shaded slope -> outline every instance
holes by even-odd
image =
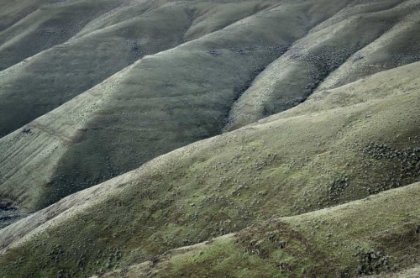
[[[66,41],[78,32],[87,23],[96,17],[120,4],[120,1],[110,0],[99,0],[94,3],[87,1],[82,1],[60,2],[48,5],[48,1],[43,5],[39,5],[36,11],[32,12],[12,26],[4,30],[0,34],[0,70],[3,70],[21,61],[26,58],[36,54],[55,45],[60,44]]]
[[[153,260],[121,270],[106,274],[100,277],[219,277],[225,275],[232,277],[355,277],[361,274],[383,273],[379,277],[418,277],[419,269],[415,268],[404,270],[400,273],[387,275],[384,273],[416,265],[418,261],[420,247],[419,234],[415,232],[419,222],[420,208],[416,205],[420,195],[420,182],[406,187],[389,191],[370,198],[352,202],[336,207],[293,217],[276,219],[256,224],[233,235],[216,238],[210,242],[171,250]]]
[[[0,134],[5,135],[21,127],[36,118],[50,111],[97,84],[116,72],[128,66],[145,55],[151,54],[177,46],[191,23],[188,14],[190,9],[186,5],[180,6],[167,5],[143,15],[99,31],[94,34],[54,47],[26,60],[19,64],[6,70],[1,73],[0,102],[1,117],[0,122]]]
[[[143,59],[113,76],[86,93],[30,124],[31,134],[26,134],[19,130],[1,140],[2,156],[2,195],[17,200],[20,206],[29,209],[40,208],[70,193],[137,167],[151,158],[200,139],[219,133],[232,103],[245,85],[259,70],[282,54],[290,43],[304,34],[305,22],[289,14],[289,10],[284,8],[254,16],[216,32],[178,47]],[[63,144],[58,141],[58,149],[53,153],[45,152],[63,132],[63,125],[67,128],[65,137],[72,137]],[[31,168],[40,161],[47,161],[39,168]],[[36,156],[34,150],[42,151]],[[31,182],[26,178],[32,176]],[[41,179],[39,183],[32,182]],[[43,175],[38,177],[41,170]],[[22,164],[33,165],[27,167]]]
[[[172,49],[143,59],[100,84],[76,100],[68,102],[62,107],[1,140],[0,148],[5,150],[1,155],[1,196],[13,201],[23,209],[32,210],[44,207],[71,193],[135,168],[154,157],[195,141],[220,133],[225,125],[231,106],[262,70],[285,52],[291,44],[322,22],[327,20],[353,1],[336,1],[325,0],[281,5],[267,9],[268,3],[260,4],[241,3],[236,10],[230,3],[224,12],[230,14],[237,10],[236,18],[256,13],[213,33],[206,34],[231,22],[219,19],[224,17],[218,6],[213,11],[208,3],[193,5],[175,2],[145,11],[140,8],[141,17],[123,21],[123,8],[100,21],[108,27],[96,31],[94,22],[86,35],[33,57],[28,65],[20,64],[4,72],[4,93],[2,125],[11,130],[39,114],[51,109],[98,82],[107,75],[132,61],[128,49],[140,51],[144,48],[156,46],[161,40],[132,45],[131,36],[143,35],[135,27],[143,21],[145,25],[156,19],[180,18],[178,26],[170,26],[182,31],[166,42],[169,48],[184,31],[183,40],[204,36]],[[319,38],[331,30],[327,28],[316,35],[310,35],[303,40],[314,51],[323,53],[335,46],[318,42]],[[372,36],[379,36],[388,26],[379,22],[370,34],[360,37],[360,42],[370,41]],[[116,48],[123,53],[104,63],[113,66],[103,67],[102,56]],[[295,85],[303,80],[298,74],[288,74],[284,81]],[[75,64],[67,67],[53,67],[56,56]],[[94,55],[82,50],[88,49],[91,43],[99,45],[105,50]],[[161,32],[163,38],[169,21],[157,20],[163,23],[162,30],[151,28],[150,33]],[[41,75],[35,74],[44,61],[52,69]],[[27,87],[38,88],[39,96],[24,94]],[[377,18],[372,16],[361,23],[375,23]],[[95,99],[95,103],[79,104],[91,98]],[[186,17],[192,21],[190,27],[185,28]],[[122,40],[129,40],[128,45],[120,46]],[[274,105],[273,111],[281,106],[269,99]],[[87,64],[96,65],[95,72]],[[126,31],[122,39],[117,35]],[[82,74],[74,76],[74,69]],[[213,26],[208,31],[202,26]],[[68,79],[73,81],[68,90]],[[318,71],[319,65],[311,65]],[[67,128],[64,135],[62,125]],[[304,54],[307,59],[313,56]]]
[[[0,32],[6,29],[33,12],[39,8],[44,4],[58,1],[34,0],[23,0],[21,1],[2,1],[0,4]]]
[[[326,97],[314,98],[309,102],[245,128],[193,144],[152,160],[136,170],[65,198],[55,204],[1,230],[0,239],[3,254],[0,258],[0,273],[5,276],[35,273],[41,276],[51,276],[60,273],[82,277],[114,267],[120,268],[147,260],[169,249],[204,241],[210,238],[240,230],[257,221],[269,220],[276,216],[290,216],[361,198],[385,190],[410,184],[419,180],[420,160],[418,114],[420,89],[416,85],[420,62],[385,72],[325,93]],[[346,232],[354,231],[366,248],[377,246],[378,241],[372,243],[365,236],[373,226],[356,225],[361,219],[357,219],[353,230],[339,230],[343,234],[334,235],[333,225],[319,225],[320,232],[311,236],[303,214],[300,229],[292,217],[288,224],[315,245],[314,249],[334,255],[324,268],[319,268],[323,262],[311,257],[302,265],[308,270],[326,273],[332,269],[353,272],[357,270],[357,260],[348,253],[339,254],[341,245],[335,248],[330,238],[340,242],[340,236],[347,238]],[[399,197],[406,201],[394,210],[402,217],[398,219],[386,215],[374,221],[392,218],[397,238],[399,234],[410,236],[410,225],[400,227],[397,223],[415,223],[418,208],[405,197],[418,201],[418,185],[416,184]],[[332,214],[333,221],[339,222],[363,211],[362,205],[360,210]],[[396,246],[390,245],[383,247],[388,253],[396,254],[399,260],[406,245]],[[395,78],[385,93],[377,94],[371,89],[377,85],[379,92],[392,74]],[[336,102],[343,96],[345,101],[347,95],[354,95],[349,102]],[[274,268],[270,261],[262,266],[269,272]],[[374,210],[366,213],[366,217],[377,216]],[[301,260],[297,257],[289,259],[292,265]],[[319,221],[328,216],[320,212]],[[406,215],[410,209],[414,217]],[[399,204],[390,202],[384,206]],[[383,235],[379,230],[376,238]],[[181,272],[187,268],[174,269]]]
[[[183,5],[187,5],[190,7],[191,25],[185,35],[184,41],[200,38],[205,35],[221,29],[239,20],[252,15],[259,11],[274,5],[278,5],[278,1],[269,1],[261,0],[259,1],[243,1],[239,2],[231,1],[216,2],[212,1],[196,1],[182,2],[171,1]],[[137,3],[116,9],[94,20],[85,26],[74,38],[77,38],[98,30],[129,20],[147,11],[152,11],[170,1],[159,0],[161,1],[141,1]]]
[[[188,31],[186,33],[184,39],[187,41],[193,40],[201,37],[205,35],[224,28],[234,23],[235,22],[248,17],[262,10],[267,9],[271,6],[278,5],[278,1],[248,1],[250,2],[243,1],[240,6],[236,3],[227,3],[223,5],[218,5],[214,7],[208,3],[200,4],[200,10],[196,13],[196,17]]]
[[[418,20],[420,14],[418,1],[400,2],[398,6],[395,1],[381,1],[380,5],[375,2],[368,5],[358,5],[347,7],[336,15],[317,26],[306,36],[294,44],[287,52],[265,69],[239,99],[232,108],[226,130],[231,130],[246,125],[264,117],[286,110],[302,102],[317,89],[320,83],[322,88],[326,88],[323,82],[326,77],[329,84],[335,75],[344,79],[338,86],[351,82],[368,75],[382,70],[391,68],[418,60],[413,53],[418,53],[415,42],[419,29]],[[381,59],[374,63],[376,70],[367,71],[358,65],[354,68],[360,73],[358,75],[349,73],[347,59],[363,48],[371,47],[375,43],[381,54],[366,53],[367,61],[381,55]],[[388,45],[384,45],[384,41],[398,47],[398,51]],[[407,38],[414,35],[413,40]],[[337,75],[334,71],[339,68]],[[393,59],[396,55],[400,59]],[[340,65],[344,64],[342,71]]]
[[[420,60],[420,50],[417,42],[420,40],[419,34],[420,22],[420,11],[419,13],[420,3],[417,1],[406,1],[401,7],[401,9],[410,9],[411,11],[402,21],[395,24],[389,32],[357,52],[333,73],[321,84],[320,89],[326,89],[341,86],[374,73]]]
[[[238,20],[253,14],[274,4],[269,1],[265,3],[237,3],[229,4],[159,1],[142,1],[132,4],[107,1],[93,4],[78,1],[59,5],[46,5],[30,15],[23,21],[9,28],[0,34],[0,42],[4,42],[0,49],[0,63],[5,70],[0,75],[0,137],[4,136],[57,107],[79,94],[91,88],[116,72],[126,67],[142,57],[175,47],[189,39],[196,39],[226,26]],[[203,30],[203,25],[212,27]],[[115,6],[119,3],[117,8],[107,11]],[[195,27],[196,18],[199,25]]]

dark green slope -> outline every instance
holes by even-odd
[[[193,142],[221,133],[223,127],[231,106],[240,93],[262,68],[283,53],[299,33],[285,32],[287,27],[267,31],[268,27],[273,26],[285,25],[294,30],[297,23],[285,17],[280,17],[274,12],[268,16],[248,21],[253,30],[239,25],[218,33],[151,57],[147,57],[132,67],[118,85],[121,90],[113,94],[111,98],[91,120],[85,124],[86,130],[76,135],[78,143],[71,146],[59,162],[52,182],[47,186],[52,190],[45,195],[45,202],[40,207],[47,205],[75,191],[92,185],[135,168],[157,156]],[[247,32],[247,36],[239,36],[243,32]]]
[[[0,89],[0,109],[2,116],[0,120],[0,134],[5,135],[26,124],[32,120],[50,111],[68,101],[77,95],[91,88],[116,72],[128,66],[145,55],[151,54],[177,46],[180,42],[190,23],[188,15],[189,8],[185,6],[174,7],[170,6],[154,10],[148,13],[97,32],[91,35],[72,40],[64,44],[54,47],[39,54],[16,66],[4,71]]]
[[[6,277],[36,275],[49,277],[61,273],[77,277],[82,277],[147,261],[167,250],[197,243],[225,234],[238,231],[254,223],[280,217],[312,212],[314,217],[306,224],[306,215],[297,217],[301,225],[291,219],[288,223],[302,235],[303,244],[310,244],[316,253],[306,253],[300,242],[284,255],[276,253],[276,241],[252,246],[251,241],[268,238],[270,232],[282,231],[280,227],[262,224],[260,233],[248,233],[239,247],[228,245],[223,248],[236,254],[230,265],[243,266],[238,254],[249,262],[251,274],[261,269],[270,274],[277,270],[281,274],[278,264],[295,265],[295,270],[300,272],[302,268],[333,278],[337,271],[348,271],[351,275],[356,275],[358,260],[356,247],[359,243],[363,252],[373,249],[394,256],[392,262],[407,267],[418,264],[417,252],[404,254],[407,246],[418,244],[414,239],[415,223],[418,219],[418,183],[412,186],[399,197],[407,203],[394,202],[392,196],[378,203],[379,208],[363,213],[368,206],[355,206],[356,212],[347,209],[317,211],[324,208],[367,197],[387,190],[405,186],[420,181],[420,131],[418,127],[419,88],[416,84],[420,62],[410,65],[381,73],[360,81],[317,95],[301,105],[252,125],[181,148],[148,162],[138,169],[72,195],[0,231],[1,250],[5,253],[0,256],[0,274]],[[220,255],[218,250],[215,257],[209,256],[209,268],[195,266],[198,274],[211,269],[216,274]],[[189,273],[182,262],[173,271],[174,275]],[[397,240],[400,236],[406,239],[401,245],[386,244],[386,238]],[[244,248],[267,251],[261,254],[243,252]],[[329,256],[318,257],[319,251]],[[344,246],[333,244],[344,242],[349,236]],[[240,276],[233,267],[233,276]],[[395,77],[391,86],[386,82]],[[386,237],[391,228],[392,236]],[[382,214],[376,219],[376,212]],[[285,241],[291,242],[285,234]]]
[[[255,3],[224,4],[171,2],[166,1],[146,2],[133,5],[120,7],[107,14],[98,2],[93,5],[94,11],[83,3],[63,5],[45,8],[30,15],[30,19],[42,22],[40,27],[34,30],[26,25],[37,25],[31,22],[23,26],[14,26],[3,32],[5,43],[2,48],[5,52],[0,58],[20,61],[27,57],[19,48],[9,44],[13,41],[30,50],[32,54],[38,54],[2,72],[0,79],[0,136],[4,136],[57,107],[94,86],[113,74],[136,61],[142,57],[175,47],[192,38],[196,39],[274,4],[269,2],[265,4]],[[65,24],[70,25],[77,21],[77,27],[72,28],[72,32],[63,27],[64,32],[58,31],[60,24],[49,18],[58,18]],[[40,53],[40,49],[36,49],[36,44],[45,44],[45,48],[53,47]],[[71,39],[65,43],[55,38],[56,33],[62,34],[64,40]],[[90,15],[85,21],[84,13],[78,13],[77,8]],[[53,28],[45,27],[46,16]],[[0,64],[7,68],[7,62],[3,60]],[[202,25],[214,27],[204,30]],[[48,40],[53,38],[57,41],[51,44]],[[12,32],[19,37],[13,40]],[[93,19],[88,25],[89,19]],[[83,27],[82,31],[75,35]]]
[[[384,1],[379,4],[349,6],[311,30],[309,34],[297,42],[283,55],[258,76],[248,90],[246,90],[232,108],[226,130],[231,130],[254,122],[260,119],[279,112],[284,111],[302,102],[320,87],[326,89],[344,85],[377,72],[418,61],[420,56],[413,54],[418,52],[418,44],[412,43],[417,40],[419,32],[420,6],[416,1],[399,2],[391,1]]]
[[[8,28],[0,32],[0,70],[3,70],[25,59],[53,46],[63,43],[69,39],[82,29],[85,24],[102,14],[120,5],[121,1],[109,0],[97,0],[95,1],[75,1],[46,5],[43,3],[38,5],[37,9],[20,20]]]
[[[63,103],[60,107],[0,140],[0,177],[2,198],[13,201],[23,209],[32,210],[44,207],[67,195],[136,168],[152,158],[188,144],[221,133],[228,122],[234,128],[296,105],[310,95],[324,79],[347,62],[352,54],[389,35],[389,30],[406,20],[407,16],[418,11],[414,1],[399,3],[390,0],[379,4],[324,0],[271,6],[271,2],[246,3],[213,5],[209,3],[174,2],[151,5],[146,3],[131,9],[123,8],[98,18],[87,25],[76,38],[30,58],[28,62],[17,65],[2,72],[1,117],[0,122],[5,134]],[[127,20],[127,13],[140,15]]]
[[[349,1],[323,0],[293,1],[133,1],[113,9],[120,1],[101,0],[89,2],[79,0],[54,4],[50,2],[1,2],[10,17],[0,10],[0,38],[6,38],[0,49],[14,54],[0,59],[18,60],[28,53],[13,46],[32,37],[49,24],[61,29],[60,18],[74,27],[71,37],[35,43],[34,55],[0,72],[0,147],[0,228],[0,248],[0,277],[179,277],[352,277],[375,274],[386,277],[396,271],[400,277],[417,275],[420,251],[419,185],[420,177],[420,101],[418,44],[420,0]],[[83,9],[78,26],[74,10]],[[11,224],[27,211],[33,213]]]
[[[86,93],[86,97],[94,95],[101,99],[98,105],[85,105],[77,114],[77,108],[72,109],[70,103],[48,116],[48,114],[28,126],[34,132],[22,138],[20,130],[4,138],[0,144],[7,152],[3,153],[3,181],[2,194],[10,199],[17,197],[21,206],[30,209],[39,208],[51,203],[66,195],[137,167],[151,158],[200,139],[220,133],[231,105],[253,78],[268,64],[280,56],[294,40],[304,35],[307,23],[303,20],[290,15],[288,7],[267,12],[262,12],[260,16],[254,16],[216,32],[173,49],[146,57],[90,91]],[[35,162],[36,158],[31,156],[33,146],[40,142],[35,139],[37,126],[44,126],[41,130],[46,138],[54,136],[54,131],[44,132],[45,129],[61,128],[62,124],[67,124],[68,109],[75,110],[74,114],[85,115],[80,129],[69,128],[66,132],[72,132],[72,139],[59,147],[65,152],[58,160],[49,159],[43,167],[54,173],[45,175],[35,187],[49,193],[37,195],[16,188],[29,186],[34,189],[34,183],[29,184],[26,180],[19,183],[22,164],[28,157]],[[39,167],[25,170],[33,173],[34,179],[38,181]],[[52,144],[47,140],[36,148],[40,150]],[[84,102],[82,96],[73,103]],[[29,141],[38,143],[28,145]],[[24,152],[19,146],[24,146]]]

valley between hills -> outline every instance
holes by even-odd
[[[259,1],[79,0],[2,0],[0,4],[0,277],[366,277],[420,277],[420,0],[263,0]]]

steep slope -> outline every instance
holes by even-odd
[[[179,6],[167,5],[108,28],[98,31],[91,35],[59,45],[30,58],[2,72],[1,77],[0,109],[2,116],[0,122],[0,133],[7,134],[23,126],[32,120],[50,111],[96,85],[111,75],[133,63],[145,55],[152,54],[177,46],[181,40],[190,23],[187,6]]]
[[[38,54],[2,72],[0,79],[0,137],[5,135],[23,126],[38,117],[52,110],[101,82],[108,77],[131,64],[146,55],[152,54],[175,47],[185,41],[186,34],[194,24],[195,18],[202,13],[214,11],[216,17],[221,14],[219,6],[228,6],[221,4],[191,4],[183,2],[167,3],[159,3],[147,1],[124,8],[114,9],[112,14],[104,19],[100,17],[83,29],[82,33],[62,44],[54,43],[58,45],[40,53],[35,48],[37,43],[48,43],[43,37],[36,34],[37,39],[22,34],[22,29],[29,33],[27,26],[20,27],[16,32],[26,40],[35,41],[34,43],[16,42],[26,47],[30,46],[33,52]],[[67,5],[59,6],[59,11],[71,14],[65,16],[57,12],[57,15],[49,9],[42,10],[51,17],[54,15],[68,25],[73,22],[66,17],[73,16],[72,20],[77,22],[79,27],[72,29],[79,30],[84,24],[83,13],[79,13]],[[262,5],[258,3],[232,4],[228,5],[232,11],[234,5],[237,12],[231,19],[240,19],[250,13],[255,13],[270,4]],[[23,53],[4,53],[0,53],[0,57],[7,59],[22,59],[26,57]],[[98,12],[91,15],[88,9],[78,2],[77,8],[89,13],[90,17],[97,16]],[[38,20],[45,20],[45,16],[36,13],[31,16]],[[206,20],[208,15],[204,14],[199,17],[209,24],[218,20]],[[205,35],[206,31],[196,31],[196,38]],[[68,38],[75,33],[66,31],[64,36]],[[46,36],[51,37],[56,31],[50,30]],[[100,8],[99,3],[94,3],[95,10]],[[51,20],[55,29],[61,27]],[[20,51],[17,47],[11,46],[14,51]],[[43,27],[42,32],[46,33],[47,27]],[[104,25],[97,26],[96,22],[100,22]],[[32,29],[36,25],[31,22]],[[15,40],[9,39],[8,44]],[[6,61],[0,64],[7,65]],[[12,32],[10,27],[7,31]]]
[[[147,262],[100,276],[100,277],[218,277],[229,275],[229,277],[355,277],[362,274],[371,274],[397,270],[415,265],[419,262],[420,232],[416,231],[420,218],[420,208],[416,205],[420,196],[420,182],[400,189],[394,189],[362,200],[331,208],[292,217],[276,219],[256,224],[237,233],[217,238],[205,243],[170,251]],[[418,277],[419,271],[417,267],[390,276],[382,274],[378,277]]]
[[[174,2],[153,6],[150,10],[147,2],[138,4],[134,9],[121,8],[96,19],[89,24],[71,41],[41,53],[3,72],[3,90],[1,126],[11,130],[31,120],[37,115],[66,103],[5,137],[0,140],[0,196],[3,201],[11,201],[22,210],[30,211],[42,208],[70,194],[136,168],[155,157],[187,144],[222,133],[229,115],[247,115],[247,111],[235,112],[232,107],[248,97],[252,102],[261,100],[272,107],[261,114],[252,120],[280,111],[294,105],[296,99],[306,98],[316,87],[313,82],[309,90],[300,90],[307,81],[319,82],[334,68],[345,62],[349,56],[382,35],[397,22],[405,20],[408,14],[416,12],[417,6],[389,0],[380,2],[318,0],[314,1],[273,3],[267,2],[214,5],[210,3]],[[142,50],[153,51],[173,46],[178,39],[182,45],[144,57],[85,92],[81,92],[136,59],[132,54]],[[344,44],[346,48],[334,62],[325,54]],[[144,40],[132,45],[131,37],[160,33],[155,40]],[[101,46],[105,52],[89,53],[90,44]],[[113,58],[102,60],[115,50],[122,50]],[[53,66],[59,58],[69,66]],[[278,94],[270,95],[260,90],[275,91],[281,88]],[[364,31],[364,36],[349,36],[358,31]],[[138,18],[126,19],[135,12],[140,14]],[[45,61],[50,70],[39,70]],[[27,94],[28,88],[36,88],[37,93]],[[277,78],[276,69],[281,69],[282,78]],[[163,25],[153,24],[150,30],[145,27],[156,21]],[[255,98],[248,92],[258,92]],[[175,18],[178,24],[169,24]],[[330,32],[334,27],[341,31]],[[170,30],[173,37],[166,36]],[[136,29],[139,24],[145,28]],[[357,14],[363,15],[359,20]],[[263,83],[268,79],[270,84]]]
[[[34,3],[28,3],[28,1],[3,1],[7,4],[9,4],[3,12],[12,12],[11,22],[21,17],[20,13],[26,15],[10,27],[0,32],[0,70],[3,70],[27,58],[53,46],[64,42],[80,31],[83,26],[96,17],[120,5],[121,1],[109,0],[98,0],[94,2],[88,1],[34,1]],[[14,11],[18,13],[16,17],[12,16]]]
[[[31,13],[38,8],[43,1],[35,1],[26,0],[17,2],[13,1],[2,1],[0,4],[0,32],[6,29],[26,16]]]
[[[114,75],[92,89],[21,129],[0,140],[0,148],[5,150],[0,156],[2,176],[1,195],[17,201],[21,207],[31,210],[43,207],[56,201],[61,197],[137,167],[154,157],[195,141],[220,133],[231,105],[240,91],[259,70],[282,54],[290,43],[305,33],[305,22],[289,13],[290,9],[286,7],[253,16],[213,33],[170,50],[146,57]]]
[[[319,89],[325,89],[337,87],[367,76],[377,72],[418,61],[420,60],[420,50],[419,46],[416,42],[420,41],[420,36],[418,31],[420,27],[420,14],[418,10],[420,3],[417,1],[405,1],[400,7],[400,11],[406,9],[413,9],[402,21],[398,22],[383,36],[354,54],[322,83]]]
[[[420,60],[417,41],[420,28],[420,8],[419,1],[414,1],[386,1],[374,2],[369,5],[350,5],[328,20],[315,27],[309,34],[295,43],[287,52],[274,62],[254,80],[250,88],[246,90],[232,108],[226,130],[231,130],[254,122],[262,118],[288,109],[302,102],[319,87],[321,89],[332,88],[331,83],[340,86],[377,72]],[[361,63],[361,57],[366,57]]]
[[[371,248],[378,248],[393,256],[395,262],[408,267],[418,263],[418,250],[414,225],[418,220],[418,184],[380,195],[373,202],[372,210],[366,210],[369,202],[361,201],[333,209],[317,212],[316,210],[358,199],[386,190],[418,182],[420,177],[420,158],[418,118],[420,91],[418,85],[419,62],[374,75],[333,90],[327,91],[290,110],[241,129],[195,143],[154,159],[138,169],[67,197],[51,206],[0,230],[0,238],[2,254],[0,258],[0,275],[7,277],[38,275],[43,276],[66,275],[82,277],[114,268],[122,268],[148,260],[170,249],[201,242],[220,235],[238,231],[256,222],[269,221],[275,217],[293,216],[310,211],[315,212],[291,218],[282,218],[280,224],[272,220],[273,225],[261,224],[242,233],[240,244],[249,250],[262,250],[259,255],[245,254],[243,262],[255,263],[249,271],[263,270],[270,274],[281,266],[284,272],[301,273],[303,266],[308,273],[333,275],[338,272],[354,274],[360,261],[363,271],[364,257]],[[192,271],[222,271],[239,257],[241,248],[230,243],[217,247],[210,255],[210,269],[194,266]],[[271,231],[287,238],[289,255],[271,254],[274,242],[260,248],[248,243]],[[233,250],[234,261],[227,260],[219,269],[213,255],[224,250]],[[194,264],[188,259],[179,263],[172,273],[188,275],[188,268]],[[360,258],[352,257],[356,243],[361,246]],[[310,244],[313,254],[302,251],[306,243]],[[330,260],[321,260],[321,254],[333,254]],[[414,252],[403,253],[411,245]],[[357,218],[363,210],[365,218]],[[287,259],[286,264],[275,265]],[[380,211],[381,217],[375,218]]]

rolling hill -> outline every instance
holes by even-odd
[[[420,260],[420,107],[420,0],[387,0],[233,1],[77,1],[4,1],[0,19],[0,222],[0,277],[309,277],[354,277],[360,275],[394,275],[398,277],[418,277]]]

